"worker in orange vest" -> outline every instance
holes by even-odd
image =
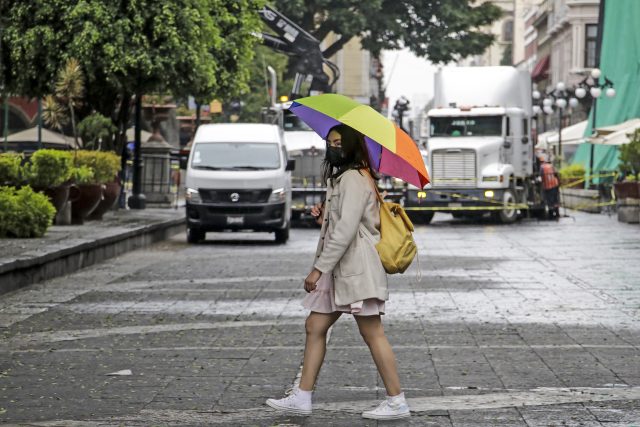
[[[540,157],[540,176],[542,184],[544,200],[548,213],[551,218],[559,219],[559,182],[556,171],[551,163],[543,157]]]

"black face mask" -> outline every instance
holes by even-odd
[[[340,167],[348,163],[348,159],[345,157],[345,153],[341,148],[329,146],[326,152],[326,159],[329,164],[333,167]]]

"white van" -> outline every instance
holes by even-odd
[[[288,159],[281,130],[277,125],[237,123],[233,124],[207,124],[199,127],[194,138],[186,171],[186,197],[187,241],[194,244],[204,239],[206,231],[239,230],[249,230],[275,232],[275,242],[285,243],[289,238],[291,203],[291,171],[295,166],[295,161]]]

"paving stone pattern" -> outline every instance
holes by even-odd
[[[326,361],[317,384],[312,417],[292,417],[279,414],[263,405],[266,398],[282,396],[299,376],[304,340],[303,280],[312,262],[318,231],[313,229],[294,229],[288,245],[274,245],[272,235],[257,233],[210,233],[204,245],[188,245],[183,235],[59,278],[0,296],[0,422],[53,426],[244,425],[267,426],[373,426],[379,423],[360,418],[360,410],[372,407],[386,392],[351,316],[344,315],[331,330]],[[510,226],[449,220],[449,216],[438,214],[433,224],[416,228],[422,278],[417,277],[417,263],[404,275],[390,276],[391,297],[384,320],[386,332],[395,349],[404,390],[414,411],[411,419],[378,424],[430,426],[640,426],[640,227],[618,223],[614,217],[576,213],[557,222],[524,221]],[[130,369],[132,375],[108,375]]]

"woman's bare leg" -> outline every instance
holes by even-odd
[[[391,346],[386,338],[380,316],[354,316],[358,325],[361,334],[365,342],[368,346],[386,389],[388,396],[395,396],[401,393],[401,389],[400,382],[397,370],[396,360]]]
[[[306,331],[306,339],[301,380],[299,386],[300,390],[312,391],[325,356],[326,348],[326,336],[329,329],[341,315],[340,311],[328,314],[323,313],[311,312],[307,318],[305,325]]]

